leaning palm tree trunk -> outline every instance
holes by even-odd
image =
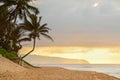
[[[24,58],[32,52],[34,51],[36,42],[36,38],[34,38],[33,45],[33,49],[22,57],[20,58],[23,59]]]
[[[36,38],[34,38],[33,43],[33,49],[26,54],[22,57],[20,57],[19,64],[22,65],[22,62],[23,58],[24,58],[32,52],[34,51],[36,42]]]

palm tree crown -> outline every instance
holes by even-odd
[[[41,18],[43,17],[39,17],[39,20],[38,17],[36,15],[32,14],[30,16],[30,21],[26,19],[28,18],[25,18],[25,23],[22,25],[24,25],[24,29],[31,32],[29,35],[29,37],[35,39],[36,38],[40,39],[40,35],[42,35],[47,38],[51,39],[53,42],[53,39],[46,33],[49,33],[50,28],[46,27],[48,25],[46,23],[42,25],[41,25],[40,21],[41,23]]]
[[[24,22],[26,23],[22,24],[24,27],[23,28],[28,31],[30,31],[29,37],[32,39],[33,39],[33,49],[25,55],[21,58],[23,58],[30,54],[30,53],[34,51],[36,42],[36,38],[40,39],[40,37],[41,35],[53,41],[53,39],[46,33],[49,33],[50,28],[46,27],[47,24],[43,24],[43,25],[40,24],[41,20],[42,17],[39,17],[39,20],[36,14],[32,14],[28,17],[30,17],[30,20],[29,20],[25,17],[24,21],[25,20]]]

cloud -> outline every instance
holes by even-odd
[[[48,23],[48,28],[49,26],[52,30],[51,33],[55,40],[55,42],[53,43],[49,43],[49,44],[56,45],[77,45],[83,44],[81,45],[94,44],[99,45],[103,43],[104,42],[103,46],[104,45],[120,45],[120,43],[116,41],[118,41],[120,40],[119,36],[120,32],[120,22],[119,24],[120,18],[120,11],[118,10],[119,8],[120,1],[116,0],[102,0],[99,2],[99,6],[96,8],[92,7],[95,2],[94,0],[39,0],[38,2],[40,3],[36,4],[34,4],[38,7],[39,7],[41,14],[39,14],[43,16],[42,21],[43,23],[46,22]],[[42,40],[42,42],[40,42],[39,41],[40,45],[48,45],[48,42],[45,41],[47,40]],[[85,38],[88,37],[87,39]]]
[[[114,54],[120,54],[120,49],[118,48],[111,48],[109,51],[109,53]]]
[[[88,48],[76,47],[45,47],[41,49],[41,47],[36,47],[38,48],[37,51],[40,50],[42,50],[43,53],[56,54],[72,54],[70,53],[75,54],[76,53],[85,54],[92,50],[93,49]]]

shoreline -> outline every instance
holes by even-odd
[[[107,75],[107,74],[95,72],[96,71],[85,71],[71,70],[59,67],[31,67],[27,65],[21,66],[3,57],[0,57],[0,80],[120,80],[120,78],[115,78],[117,77]]]
[[[59,67],[64,68],[70,70],[84,71],[94,71],[100,73],[102,73],[112,76],[119,78],[120,78],[120,67],[119,69],[120,65],[120,64],[115,65],[111,64],[101,64],[103,65],[99,64],[40,64],[38,65],[33,65],[35,66],[44,67],[48,66],[46,67]]]
[[[59,67],[41,67],[37,68],[25,68],[27,69],[21,72],[12,72],[6,71],[6,72],[2,74],[0,72],[0,80],[120,80],[120,79],[113,76],[109,76],[109,75],[103,73],[99,73],[94,71],[85,71],[71,70]]]

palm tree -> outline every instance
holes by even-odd
[[[7,26],[9,25],[10,26],[9,22],[7,21],[8,17],[8,15],[7,17],[8,12],[7,8],[3,8],[5,9],[1,8],[0,11],[0,46],[5,49],[9,50],[9,41],[7,37],[8,32],[9,30]]]
[[[42,17],[38,17],[40,18],[38,19],[37,15],[39,12],[39,10],[35,7],[30,5],[29,2],[33,0],[0,0],[0,47],[1,47],[5,49],[9,52],[14,51],[16,55],[17,53],[22,47],[21,42],[24,41],[29,41],[33,40],[33,46],[32,50],[22,57],[22,59],[28,55],[32,52],[34,51],[36,43],[36,39],[38,38],[39,40],[41,35],[42,35],[47,38],[53,41],[53,39],[46,33],[48,33],[50,29],[45,26],[48,24],[45,24],[41,25],[40,22]],[[17,24],[20,24],[16,21],[19,19],[23,21],[22,23],[24,24],[20,25]],[[23,32],[26,31],[30,33],[28,34],[27,32],[27,36],[24,36],[26,33]],[[34,14],[31,14],[32,13]],[[28,20],[29,19],[31,20]]]
[[[0,6],[0,13],[4,12],[4,10],[5,10],[9,11],[6,13],[7,19],[8,20],[10,21],[10,14],[15,6],[15,5],[17,1],[18,0],[0,0],[1,5]],[[3,22],[2,24],[4,24]],[[13,8],[13,6],[14,6],[14,7]]]
[[[14,40],[18,39],[17,38],[16,36],[16,39],[13,39],[14,37],[13,35],[19,35],[15,33],[16,34],[13,34],[16,29],[19,29],[15,27],[17,25],[16,21],[18,17],[21,19],[26,15],[24,14],[28,15],[32,12],[38,14],[39,12],[39,10],[35,7],[30,5],[29,2],[33,0],[0,0],[0,23],[1,27],[0,25],[0,46],[2,46],[6,49],[8,50],[10,49],[9,44],[10,46],[10,40],[12,36],[13,38],[12,38],[13,43],[14,42],[15,42],[17,41],[13,41]]]
[[[40,13],[39,12],[39,10],[37,8],[30,5],[29,2],[33,0],[17,0],[16,7],[11,13],[11,17],[12,16],[14,20],[14,24],[16,22],[17,16],[21,19],[26,15],[23,14],[27,13],[28,16],[31,12],[32,12],[36,14]]]
[[[15,20],[14,21],[14,25],[16,22],[18,16],[21,20],[25,15],[23,14],[27,13],[28,16],[31,12],[32,12],[36,14],[40,13],[39,12],[39,10],[35,7],[30,5],[29,2],[33,1],[31,0],[0,0],[1,4],[2,3],[4,4],[0,5],[0,10],[4,10],[6,7],[9,11],[9,14],[8,12],[9,17],[9,21]]]
[[[21,42],[27,41],[31,41],[31,39],[29,37],[25,36],[25,33],[22,27],[21,26],[15,26],[17,27],[13,27],[12,30],[12,31],[9,37],[10,37],[11,42],[12,40],[11,44],[12,50],[16,53],[18,53],[19,49],[23,48],[22,47]]]
[[[42,35],[47,38],[53,41],[53,39],[46,33],[48,33],[50,29],[44,26],[48,25],[46,24],[41,25],[40,22],[42,17],[39,17],[39,20],[36,14],[31,14],[30,17],[30,21],[26,19],[28,18],[25,18],[25,23],[22,25],[24,25],[24,29],[28,31],[30,31],[29,37],[32,39],[33,39],[33,49],[22,57],[22,60],[24,58],[32,52],[33,52],[35,48],[36,41],[37,37],[39,40],[41,35]]]

